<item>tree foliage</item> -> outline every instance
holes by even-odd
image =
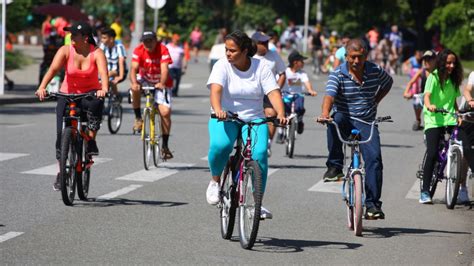
[[[470,36],[469,31],[469,22],[467,13],[469,0],[459,0],[452,2],[434,9],[426,24],[427,29],[431,29],[437,27],[440,29],[441,35],[441,43],[461,56],[471,56],[474,51],[474,43],[473,36]],[[471,4],[471,8],[473,8]]]

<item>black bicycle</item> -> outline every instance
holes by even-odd
[[[94,162],[91,156],[85,153],[87,142],[92,139],[88,134],[87,122],[83,115],[82,109],[77,106],[77,101],[83,98],[96,97],[95,92],[76,94],[67,94],[66,93],[50,93],[49,98],[64,98],[67,102],[66,112],[63,118],[63,125],[61,139],[60,162],[60,178],[62,199],[65,205],[72,206],[75,198],[76,185],[77,187],[78,196],[80,200],[87,201],[89,189],[91,172],[91,167]]]
[[[107,116],[108,128],[111,134],[116,134],[119,130],[121,126],[122,122],[123,109],[121,105],[121,96],[118,94],[108,93],[108,99],[106,107],[104,111]]]

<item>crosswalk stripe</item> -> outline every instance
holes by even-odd
[[[0,243],[16,237],[21,235],[25,232],[8,232],[8,233],[1,235],[0,236]]]
[[[21,157],[26,156],[30,155],[29,154],[21,153],[6,153],[0,152],[0,161],[4,161]]]
[[[420,196],[420,182],[418,179],[413,185],[407,194],[405,198],[408,199],[414,199],[418,200]],[[443,201],[445,200],[445,196],[446,182],[444,181],[440,183],[439,182],[436,189],[435,194],[432,199],[435,200],[439,200]]]
[[[141,185],[130,185],[126,187],[116,191],[97,197],[97,200],[105,200],[114,198],[120,196],[124,195],[141,187],[143,186]]]
[[[342,181],[336,182],[325,182],[322,180],[320,180],[320,181],[311,187],[308,191],[318,192],[337,193],[342,193]]]
[[[208,161],[208,156],[204,156],[206,157],[202,157],[201,160]]]
[[[164,162],[159,165],[159,168],[152,168],[148,171],[144,169],[127,175],[116,178],[116,180],[138,181],[145,182],[153,182],[157,181],[166,177],[177,173],[184,168],[188,168],[193,166],[195,164],[179,163],[174,163]]]
[[[270,168],[269,167],[267,176],[269,176],[273,174],[279,170],[281,169],[278,168]],[[202,157],[201,160],[208,161],[208,156],[204,156],[206,157]]]
[[[194,85],[191,83],[182,83],[179,85],[179,89],[189,89],[193,88]]]
[[[32,126],[37,124],[34,123],[27,123],[23,124],[11,125],[7,126],[7,128],[18,128]]]
[[[58,163],[57,163],[46,166],[27,171],[21,172],[23,174],[46,175],[50,175],[55,176],[59,170],[59,168]],[[113,160],[110,158],[102,158],[98,157],[100,158],[94,158],[94,166],[103,163]]]

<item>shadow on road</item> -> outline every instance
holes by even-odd
[[[310,165],[300,165],[282,164],[273,164],[268,166],[272,168],[285,169],[313,169],[322,168],[326,168],[326,166]]]
[[[295,154],[293,157],[296,159],[327,159],[328,156],[326,155],[318,155],[302,154]]]
[[[349,249],[351,250],[359,248],[363,245],[356,243],[338,242],[327,241],[307,240],[289,239],[269,238],[258,238],[253,249],[258,252],[283,253],[303,252],[306,248],[319,248],[323,247],[326,249],[342,249],[340,250]]]
[[[181,202],[157,201],[137,200],[121,198],[107,199],[100,199],[92,198],[87,202],[81,202],[74,205],[80,207],[103,207],[124,206],[131,205],[129,206],[140,205],[150,206],[163,207],[175,207],[183,205],[187,205],[189,203]]]
[[[449,231],[429,229],[407,228],[399,228],[389,227],[385,228],[369,227],[364,227],[363,236],[369,238],[388,238],[396,236],[402,236],[407,235],[411,236],[426,235],[426,237],[451,237],[448,235],[471,234],[470,232]]]
[[[409,145],[405,145],[389,144],[381,144],[381,147],[390,148],[412,148],[415,146]]]

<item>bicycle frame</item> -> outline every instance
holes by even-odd
[[[156,143],[155,134],[155,116],[157,112],[156,111],[157,107],[155,107],[155,104],[153,96],[154,96],[154,92],[155,88],[153,87],[141,87],[144,92],[146,99],[146,103],[143,114],[147,110],[151,111],[150,112],[150,144],[154,145]],[[145,136],[145,130],[141,129],[141,139],[144,140]],[[145,123],[143,123],[143,128],[145,125]]]
[[[354,207],[354,195],[353,191],[354,185],[354,174],[360,174],[362,178],[362,184],[365,184],[365,172],[361,160],[361,156],[359,144],[358,140],[360,137],[360,131],[354,128],[351,133],[351,139],[354,140],[350,143],[344,143],[344,164],[346,164],[346,147],[348,144],[351,148],[351,162],[347,166],[346,176],[344,178],[341,192],[343,199],[349,206]],[[362,201],[364,207],[365,205],[365,190],[362,186]],[[346,182],[349,186],[349,195],[346,195]],[[370,137],[371,140],[372,133]]]
[[[62,131],[67,127],[72,127],[72,133],[75,140],[76,138],[76,143],[79,143],[83,139],[88,142],[92,138],[88,135],[86,130],[84,130],[85,126],[81,118],[81,114],[82,110],[78,108],[75,99],[70,99],[66,98],[68,102],[67,106],[68,112],[63,118],[63,122]],[[80,156],[75,169],[78,173],[82,173],[86,169],[90,168],[94,162],[91,158],[87,164],[83,166],[82,152]],[[60,93],[55,95],[61,95]]]

